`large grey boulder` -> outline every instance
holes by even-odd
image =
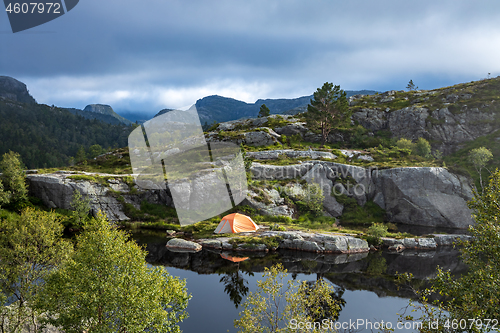
[[[71,209],[71,203],[73,196],[75,190],[79,191],[83,197],[89,198],[91,210],[94,217],[100,211],[104,213],[111,220],[117,221],[130,220],[123,212],[123,206],[114,196],[110,195],[110,188],[103,185],[94,183],[87,180],[75,180],[66,178],[70,174],[58,173],[56,174],[27,175],[30,194],[41,199],[49,208],[56,208]],[[127,185],[116,178],[113,183],[114,187],[122,190]]]
[[[201,245],[197,243],[178,238],[173,238],[167,242],[166,246],[169,250],[173,250],[174,252],[178,250],[184,251],[195,252],[202,250],[202,245]]]
[[[465,177],[452,174],[443,168],[429,167],[411,167],[407,168],[397,168],[378,171],[376,178],[376,195],[378,204],[383,202],[390,222],[427,226],[433,226],[459,228],[466,228],[473,223],[470,210],[467,206],[467,201],[473,198],[471,185]],[[379,192],[383,197],[381,199]]]
[[[304,123],[294,123],[281,127],[279,127],[275,128],[276,133],[277,133],[281,135],[291,136],[299,134],[302,138],[307,131],[308,133],[308,129],[304,126],[306,124]]]
[[[243,134],[244,139],[243,140],[244,143],[250,146],[267,146],[272,145],[277,142],[277,137],[272,133],[269,131],[262,130],[260,131],[255,131],[244,133]]]

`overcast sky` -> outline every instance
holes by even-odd
[[[421,89],[431,89],[484,78],[500,75],[500,1],[450,1],[352,0],[348,1],[318,0],[147,0],[81,0],[73,10],[55,20],[29,30],[13,34],[5,11],[0,11],[0,74],[13,77],[27,84],[30,92],[39,103],[68,107],[82,108],[91,103],[109,104],[117,111],[140,111],[151,115],[164,108],[173,108],[191,105],[204,96],[216,94],[249,102],[262,98],[293,98],[311,94],[326,81],[339,85],[346,90],[372,89],[380,91],[404,89],[411,78]]]

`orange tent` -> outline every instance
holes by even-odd
[[[245,215],[237,213],[233,213],[223,217],[221,221],[214,232],[215,233],[230,233],[249,232],[253,232],[259,229],[259,228],[251,218]]]

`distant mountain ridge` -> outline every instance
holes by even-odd
[[[296,113],[305,108],[313,97],[313,95],[290,99],[260,99],[253,103],[248,103],[231,98],[224,97],[216,95],[212,95],[199,99],[196,103],[196,107],[202,124],[206,123],[210,124],[214,122],[222,122],[246,118],[253,118],[257,117],[262,104],[265,104],[270,110],[272,114],[284,114],[291,110],[297,110]],[[377,91],[369,90],[362,90],[358,91],[346,91],[347,97],[360,94],[367,95],[375,94]],[[165,112],[165,109],[159,112]]]
[[[105,122],[110,124],[119,125],[131,125],[135,123],[119,115],[113,110],[111,106],[102,104],[89,104],[82,110],[74,108],[64,108],[68,111],[74,114],[79,115],[87,119],[94,119]]]

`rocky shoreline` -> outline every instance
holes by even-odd
[[[222,237],[211,239],[200,239],[192,241],[185,240],[178,238],[173,238],[168,241],[166,247],[173,251],[189,251],[196,252],[200,251],[204,248],[226,251],[249,252],[264,252],[275,251],[279,249],[301,251],[317,253],[348,254],[369,252],[376,249],[368,244],[366,240],[349,235],[326,233],[311,233],[300,231],[265,231],[258,233],[241,233],[240,236],[252,236],[261,238],[274,237],[279,240],[277,246],[270,246],[263,243],[241,243],[229,242],[237,238],[231,237]],[[452,246],[460,240],[470,240],[471,236],[465,235],[452,235],[437,234],[426,237],[397,239],[391,238],[381,238],[382,242],[381,247],[393,251],[401,252],[406,249],[419,250],[434,250],[439,247]]]

